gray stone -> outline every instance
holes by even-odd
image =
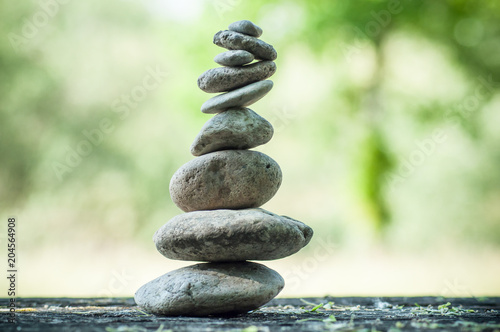
[[[201,112],[212,114],[222,112],[230,108],[248,106],[254,103],[266,95],[273,87],[273,82],[270,80],[266,80],[253,83],[229,92],[224,93],[211,98],[201,105]]]
[[[270,157],[260,152],[247,150],[224,150],[203,155],[192,160],[180,167],[173,176],[170,182],[170,194],[174,203],[185,212],[202,210],[225,209],[238,209],[258,207],[264,204],[273,197],[281,185],[282,175],[279,165]]]
[[[253,54],[243,50],[231,50],[219,54],[215,56],[214,61],[219,64],[225,66],[240,66],[252,62],[255,58]]]
[[[262,34],[262,29],[250,21],[248,20],[240,20],[229,25],[228,29],[232,31],[238,32],[241,33],[255,37],[260,37]]]
[[[248,262],[239,262],[235,263],[202,263],[174,270],[143,285],[135,294],[135,302],[145,311],[156,315],[175,316],[203,316],[221,314],[229,314],[244,313],[257,308],[274,298],[284,288],[284,280],[277,272],[260,264]]]
[[[195,156],[199,156],[214,151],[232,149],[249,149],[266,143],[273,137],[273,127],[268,121],[250,109],[244,108],[234,108],[216,115],[206,122],[197,136],[191,146],[191,153]]]
[[[221,67],[210,69],[200,75],[197,82],[200,89],[209,93],[229,91],[259,81],[266,79],[273,75],[276,70],[276,66],[274,62],[270,61],[260,61],[249,65],[238,67]]]
[[[301,222],[285,216],[280,216],[262,209],[222,210],[198,211],[181,214],[173,218],[161,227],[155,234],[153,238],[159,252],[168,258],[178,260],[221,262],[228,261],[259,260],[271,260],[283,258],[295,253],[308,244],[313,234],[313,229]]]
[[[269,44],[257,38],[250,36],[238,32],[227,30],[217,32],[214,36],[213,42],[218,46],[231,50],[244,50],[249,52],[253,54],[256,59],[269,60],[275,60],[277,57],[277,53],[275,49]]]

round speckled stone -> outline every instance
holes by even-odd
[[[170,183],[170,194],[174,203],[185,212],[203,210],[226,209],[238,209],[258,207],[264,204],[273,197],[281,185],[282,175],[279,165],[270,157],[260,152],[247,150],[224,150],[206,154],[190,161],[179,168],[173,176]]]

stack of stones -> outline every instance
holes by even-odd
[[[278,55],[273,47],[259,39],[263,31],[251,22],[245,20],[232,23],[227,30],[218,32],[214,37],[214,43],[229,50],[216,56],[214,61],[223,66],[206,71],[198,79],[198,86],[205,92],[226,92],[210,99],[201,106],[203,113],[217,113],[203,127],[191,146],[191,153],[197,157],[184,165],[173,175],[170,184],[171,198],[179,208],[186,212],[171,219],[156,232],[153,239],[159,252],[169,259],[209,262],[193,265],[172,271],[142,286],[135,294],[136,303],[149,313],[169,316],[178,315],[198,316],[241,313],[255,309],[273,299],[284,288],[284,280],[276,271],[248,260],[275,260],[294,254],[309,242],[313,233],[311,228],[299,221],[258,208],[274,196],[283,180],[279,165],[267,155],[249,149],[267,143],[273,135],[273,127],[269,122],[245,106],[251,105],[269,92],[274,83],[267,79],[277,70],[274,61]],[[250,64],[255,58],[259,61]]]

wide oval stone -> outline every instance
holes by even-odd
[[[254,54],[255,58],[263,60],[275,60],[277,57],[277,53],[273,46],[257,38],[250,36],[238,32],[227,30],[223,30],[225,31],[220,31],[215,34],[213,39],[213,43],[221,47],[231,50],[244,50]]]
[[[255,59],[254,55],[246,51],[242,50],[231,50],[219,54],[214,57],[214,61],[219,64],[225,66],[239,66],[244,65],[253,61]]]
[[[249,65],[238,67],[221,67],[209,69],[200,75],[197,81],[199,88],[204,91],[210,93],[229,91],[249,84],[269,78],[276,72],[276,64],[272,61],[260,61]]]
[[[214,116],[209,120],[204,125],[191,146],[191,152],[194,156],[198,156],[215,151],[231,149],[249,149],[266,143],[273,137],[273,127],[268,121],[253,111],[247,108],[234,108],[218,114]]]
[[[257,308],[274,298],[284,288],[284,280],[277,272],[257,263],[243,262],[235,263],[201,263],[172,271],[145,284],[135,294],[135,302],[145,311],[156,315],[175,316],[204,316],[211,315],[244,313]]]
[[[226,209],[238,209],[258,207],[264,204],[273,197],[281,185],[282,175],[279,165],[270,157],[257,151],[241,150],[224,150],[203,155],[190,161],[177,170],[170,181],[170,194],[174,203],[185,212],[203,210]]]
[[[213,114],[222,112],[230,108],[248,106],[259,100],[267,94],[273,88],[273,82],[270,80],[265,80],[250,84],[232,91],[221,94],[211,98],[201,105],[201,111],[204,113]]]
[[[263,209],[228,210],[222,209],[209,211],[198,211],[181,214],[173,218],[161,227],[154,235],[153,239],[159,252],[168,258],[178,260],[221,262],[228,261],[259,260],[271,260],[283,258],[295,253],[308,244],[313,234],[313,229],[301,222],[285,216],[280,216]]]
[[[261,28],[252,22],[248,20],[242,20],[231,23],[227,29],[229,30],[238,32],[255,37],[259,37],[261,36],[263,32]]]

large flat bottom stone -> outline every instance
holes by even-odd
[[[135,294],[135,302],[147,312],[158,315],[173,316],[205,316],[210,315],[244,313],[262,306],[276,296],[284,288],[284,280],[278,273],[260,264],[248,262],[239,262],[235,263],[201,263],[172,271],[149,282],[141,287]]]

